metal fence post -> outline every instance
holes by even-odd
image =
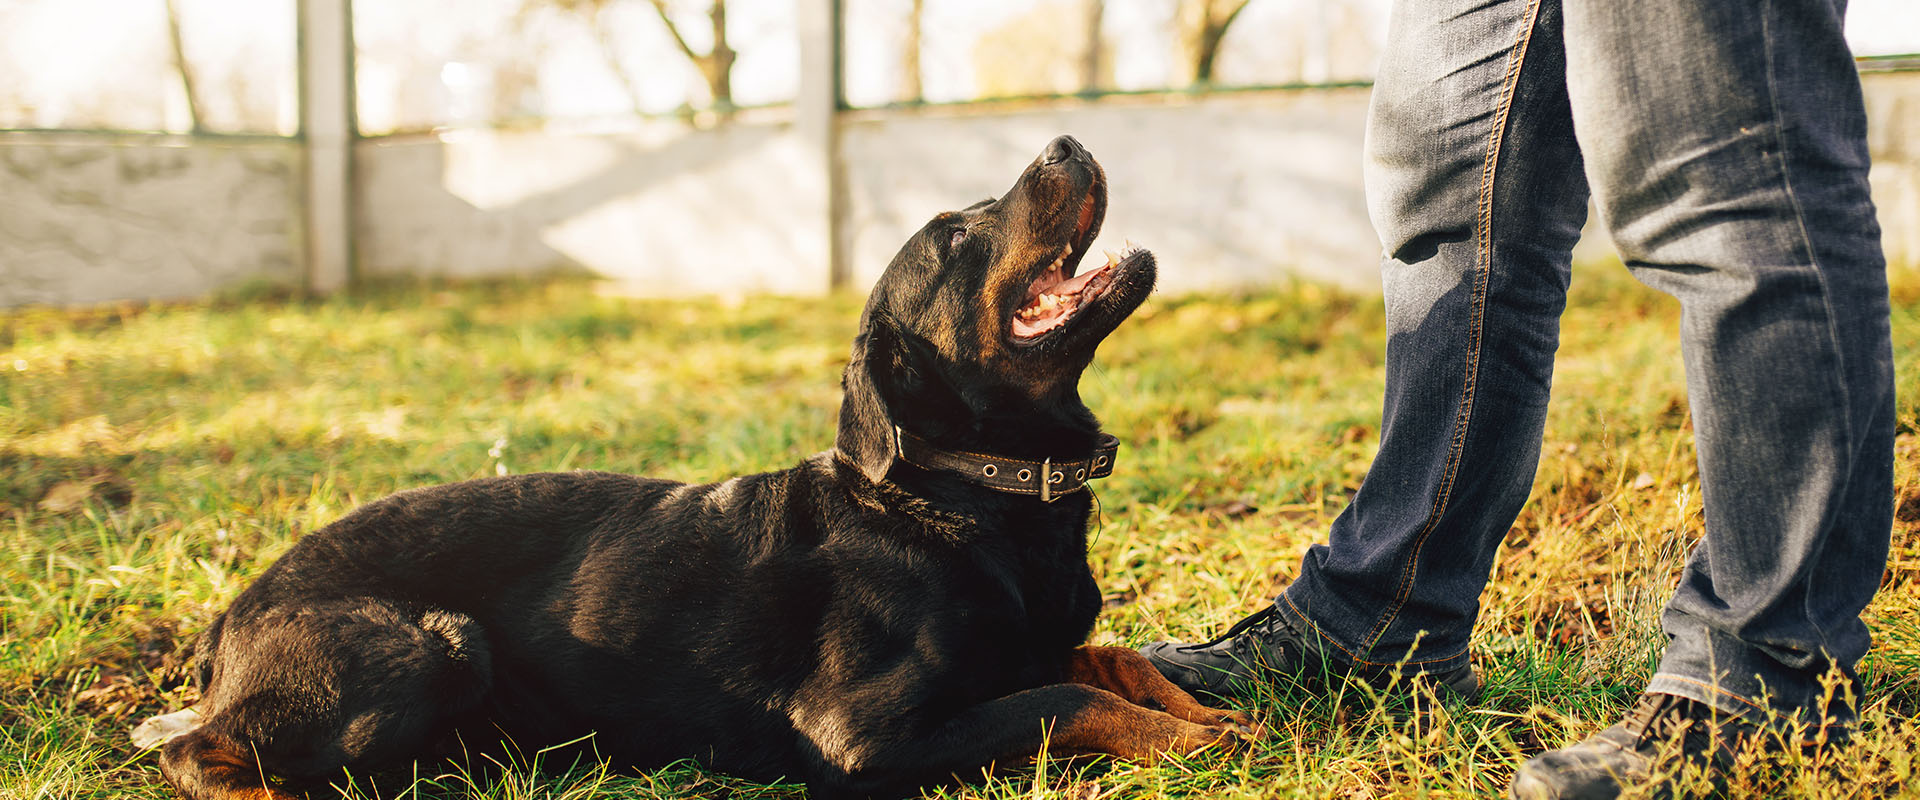
[[[823,234],[816,262],[826,266],[827,289],[846,287],[852,274],[846,260],[846,200],[839,160],[840,50],[841,5],[839,0],[796,0],[799,44],[799,84],[795,104],[795,123],[810,170],[815,173],[819,207],[823,213],[819,222]]]
[[[298,0],[299,103],[306,186],[304,201],[308,290],[326,294],[345,287],[352,275],[353,213],[353,146],[356,135],[351,0]]]

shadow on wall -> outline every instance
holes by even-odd
[[[1367,96],[1364,88],[1319,92],[1207,97],[1193,102],[1063,101],[1033,108],[967,107],[848,114],[838,155],[848,201],[839,225],[855,292],[870,286],[903,242],[932,216],[1002,192],[1052,137],[1069,132],[1087,144],[1109,172],[1112,202],[1099,246],[1119,250],[1129,238],[1155,250],[1163,265],[1161,287],[1172,292],[1262,286],[1295,275],[1364,289],[1378,286],[1378,249],[1360,189],[1360,150]],[[607,276],[647,294],[817,293],[829,287],[828,266],[818,260],[828,234],[817,163],[787,124],[738,123],[705,132],[661,122],[656,127],[619,135],[460,130],[431,137],[373,139],[359,146],[358,258],[362,275],[426,274],[461,277],[520,274],[565,266]]]
[[[822,292],[828,285],[827,265],[811,255],[825,251],[824,181],[787,123],[738,123],[703,132],[666,122],[636,132],[608,134],[463,130],[422,137],[394,137],[364,141],[356,152],[358,188],[356,253],[361,276],[426,275],[462,278],[530,274],[564,267],[599,274],[648,295]]]
[[[1297,276],[1364,289],[1378,286],[1378,241],[1368,220],[1361,185],[1361,148],[1367,97],[1365,88],[1301,93],[1215,96],[1188,102],[1110,100],[991,112],[952,108],[865,114],[850,121],[843,134],[850,217],[847,239],[857,286],[875,279],[901,241],[934,214],[1002,193],[1053,135],[1072,133],[1100,160],[1110,179],[1109,212],[1095,248],[1120,250],[1128,239],[1154,250],[1161,264],[1161,290],[1175,292],[1260,286]]]
[[[850,290],[864,291],[909,235],[933,215],[1003,192],[1052,137],[1072,133],[1099,157],[1110,177],[1109,215],[1096,248],[1120,249],[1129,238],[1159,255],[1162,292],[1264,287],[1296,276],[1367,290],[1378,286],[1379,245],[1367,216],[1360,176],[1367,88],[1347,88],[848,112],[842,116],[839,160],[846,202],[836,226],[828,225],[823,159],[778,115],[697,131],[678,121],[655,121],[619,133],[471,130],[371,139],[357,143],[356,256],[361,276],[488,277],[571,269],[603,275],[646,295],[817,294],[830,287],[826,237],[837,236],[850,268]],[[304,279],[301,143],[294,139],[0,132],[0,307],[194,297],[248,283],[297,285]],[[1920,166],[1911,141],[1920,124],[1920,71],[1866,75],[1874,192],[1890,261],[1920,263]],[[1591,220],[1576,260],[1611,259],[1611,248]]]

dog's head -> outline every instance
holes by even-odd
[[[836,447],[875,482],[885,476],[894,456],[894,425],[946,447],[1034,457],[1091,449],[1099,425],[1078,397],[1077,382],[1101,341],[1141,303],[1156,279],[1153,255],[1138,248],[1084,272],[1077,270],[1101,225],[1108,200],[1104,172],[1086,149],[1069,136],[1052,141],[1003,196],[935,216],[901,248],[872,290],[843,382],[845,390]]]

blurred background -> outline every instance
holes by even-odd
[[[186,298],[258,285],[329,292],[356,280],[593,272],[646,295],[808,294],[867,285],[906,236],[932,214],[1001,192],[1052,135],[1075,134],[1106,164],[1113,194],[1103,247],[1131,238],[1158,251],[1167,291],[1243,288],[1306,277],[1365,289],[1376,281],[1377,248],[1360,191],[1360,146],[1368,86],[1384,38],[1388,0],[210,0],[0,0],[0,306]],[[1892,260],[1920,262],[1920,7],[1911,0],[1853,0],[1848,28],[1868,94],[1877,199]],[[1605,241],[1592,235],[1582,257],[1605,256]]]

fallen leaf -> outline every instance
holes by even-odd
[[[1238,519],[1255,513],[1260,509],[1239,499],[1209,505],[1204,508],[1204,512],[1226,519]]]
[[[83,507],[93,494],[93,486],[92,482],[72,481],[63,481],[49,488],[39,501],[39,506],[42,510],[52,513],[67,513]]]
[[[200,714],[194,707],[147,719],[131,730],[130,738],[133,745],[143,750],[159,746],[172,738],[191,731],[200,726]]]

